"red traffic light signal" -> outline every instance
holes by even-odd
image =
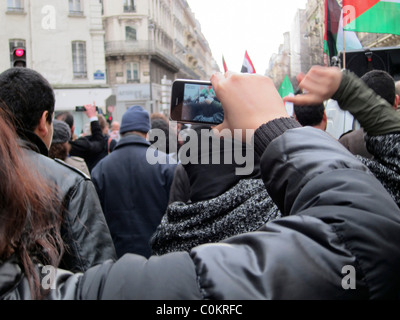
[[[15,48],[15,54],[17,57],[21,57],[24,56],[25,52],[25,50],[21,48],[17,48],[16,50]]]
[[[13,67],[26,67],[26,52],[25,48],[19,47],[18,48],[14,48],[13,53],[13,59],[12,63]]]

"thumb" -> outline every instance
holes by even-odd
[[[302,82],[305,77],[305,74],[303,73],[299,73],[296,77],[296,79],[299,85],[301,82]]]

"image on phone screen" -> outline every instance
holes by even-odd
[[[221,102],[217,98],[214,90],[211,85],[197,84],[185,83],[184,88],[184,93],[182,111],[182,120],[185,121],[199,123],[221,124],[224,119],[224,113]]]

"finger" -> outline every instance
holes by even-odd
[[[289,96],[284,98],[284,102],[290,102],[294,104],[295,105],[311,105],[316,104],[321,102],[319,98],[315,95],[311,94],[304,94],[302,95],[298,95],[291,97]]]
[[[224,120],[224,122],[212,128],[212,130],[215,136],[217,136],[217,137],[221,136],[221,132],[225,129],[229,129],[230,131],[230,129],[226,122]]]
[[[225,78],[225,77],[222,73],[218,72],[212,75],[210,80],[214,88],[218,85],[219,82]]]
[[[305,74],[303,73],[299,73],[296,78],[296,79],[299,85],[301,82],[302,82],[305,77]]]
[[[313,75],[306,75],[306,76],[299,85],[299,89],[300,87],[303,91],[312,92],[319,92],[323,87],[322,79],[318,77],[314,77]]]

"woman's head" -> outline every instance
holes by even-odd
[[[30,282],[33,297],[40,297],[39,279],[34,267],[35,263],[58,265],[62,250],[62,242],[59,231],[61,212],[61,203],[58,198],[56,188],[42,177],[34,170],[34,166],[25,155],[23,150],[18,146],[17,137],[11,115],[3,104],[0,108],[0,156],[0,261],[9,260],[13,255],[20,262]]]

